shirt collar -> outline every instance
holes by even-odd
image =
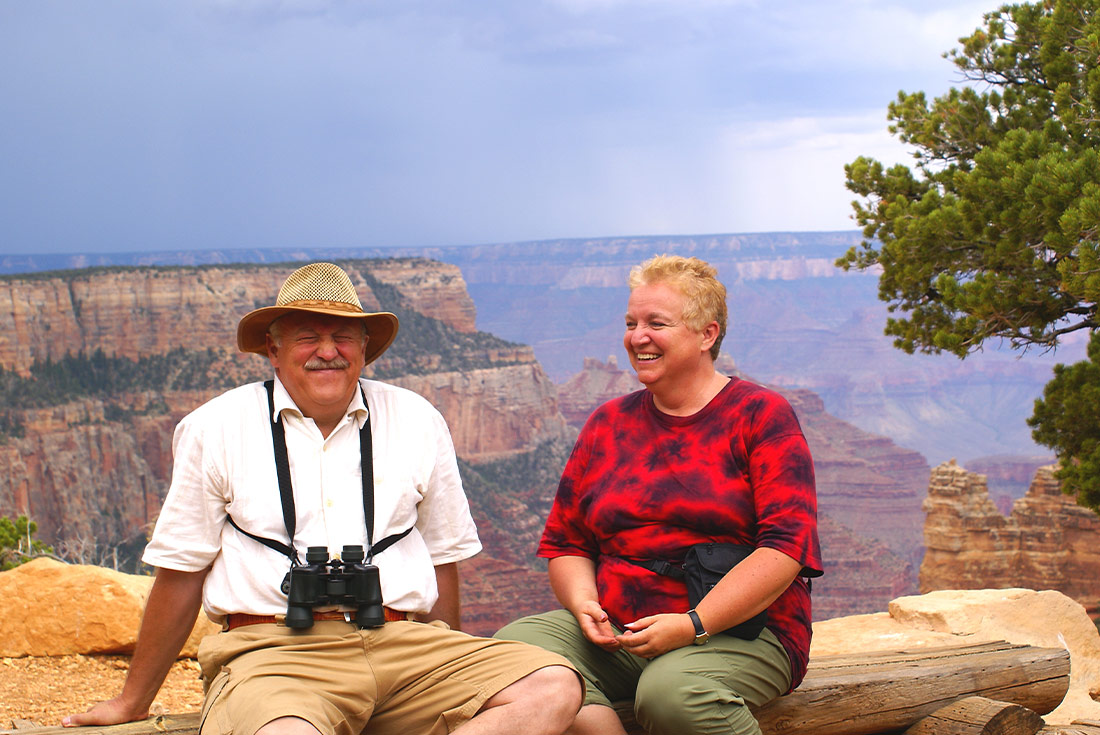
[[[279,378],[274,376],[274,415],[270,418],[274,421],[285,411],[289,411],[299,417],[305,417],[291,397]],[[367,419],[369,410],[364,401],[364,393],[360,381],[359,386],[348,406],[347,413],[356,423],[358,428],[362,428]]]

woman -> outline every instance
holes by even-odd
[[[496,636],[527,641],[564,654],[584,673],[588,694],[570,733],[603,735],[625,732],[610,704],[633,698],[637,721],[652,735],[761,732],[750,711],[796,687],[805,673],[811,630],[808,577],[821,575],[812,459],[790,404],[775,392],[716,371],[714,365],[726,328],[726,292],[711,266],[695,258],[658,256],[631,270],[624,345],[644,390],[607,402],[589,417],[564,471],[537,554],[549,560],[550,584],[565,609],[517,620]],[[712,542],[748,545],[748,557],[734,565],[690,611],[686,585],[660,562],[679,567],[692,546]],[[727,631],[765,611],[767,626],[757,635]]]

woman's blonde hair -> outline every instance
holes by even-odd
[[[719,334],[710,350],[711,359],[717,360],[727,326],[726,288],[717,278],[717,271],[708,263],[697,258],[663,254],[656,256],[632,268],[628,278],[628,285],[632,292],[638,286],[665,283],[674,287],[686,298],[682,316],[685,323],[695,331],[701,331],[711,321],[718,322]]]

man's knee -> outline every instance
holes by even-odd
[[[309,722],[300,717],[281,717],[271,721],[261,727],[256,731],[256,735],[321,735],[320,731]]]
[[[523,677],[499,692],[487,701],[485,707],[491,707],[506,704],[531,704],[556,716],[568,718],[570,722],[579,709],[582,702],[584,689],[578,674],[570,668],[560,665],[551,665],[539,669]]]

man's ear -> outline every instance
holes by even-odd
[[[265,333],[265,341],[268,359],[273,366],[277,368],[278,366],[278,346],[272,338],[270,333]]]

